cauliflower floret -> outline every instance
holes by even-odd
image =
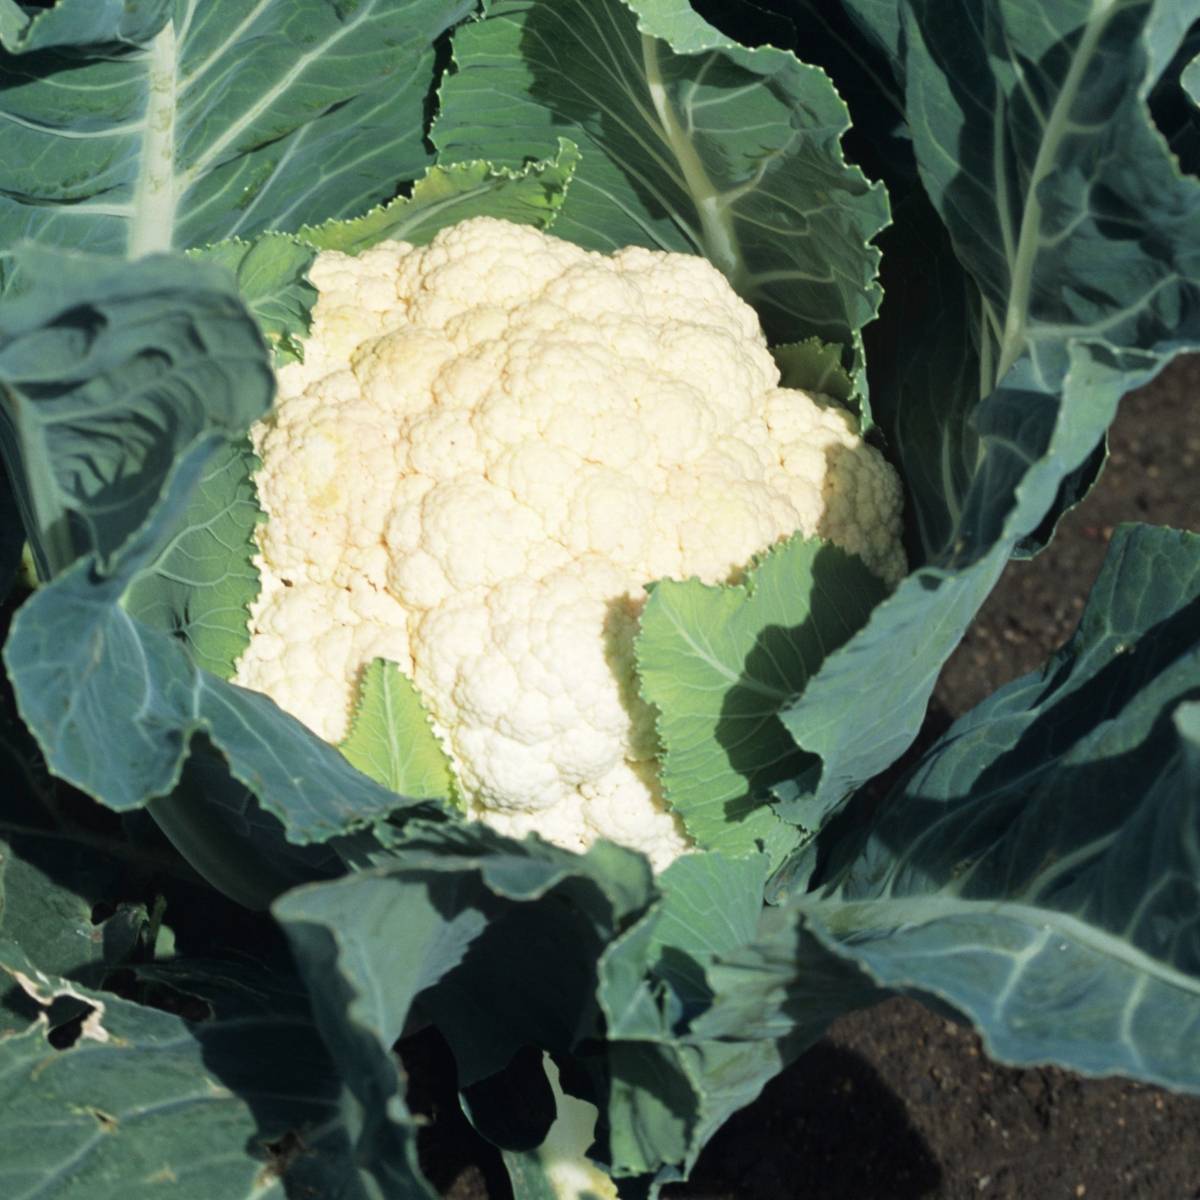
[[[355,258],[334,251],[320,254],[311,275],[320,292],[304,362],[281,370],[277,409],[253,430],[260,496],[269,520],[258,533],[263,588],[251,614],[251,643],[237,664],[236,682],[268,693],[330,742],[346,736],[359,672],[373,657],[391,658],[414,679],[449,755],[470,814],[516,836],[531,832],[578,851],[602,836],[643,851],[659,870],[690,845],[658,787],[653,713],[637,694],[632,647],[649,580],[695,576],[708,583],[736,578],[752,556],[796,531],[822,536],[854,552],[889,583],[903,576],[900,482],[876,450],[863,443],[851,416],[820,398],[784,388],[753,311],[702,258],[631,248],[606,257],[525,227],[478,217],[444,230],[425,248],[387,242]]]

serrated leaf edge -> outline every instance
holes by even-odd
[[[449,752],[425,701],[413,680],[395,661],[381,656],[375,656],[361,667],[354,691],[354,697],[347,734],[337,744],[337,748],[344,753],[344,748],[355,734],[365,704],[368,672],[376,664],[380,664],[382,670],[392,667],[410,688],[425,726],[439,750],[445,765],[449,785],[449,794],[444,799],[449,806],[460,814],[465,814],[466,804],[461,791],[453,758]]]
[[[547,220],[541,227],[546,230],[552,226],[564,202],[581,154],[576,142],[561,136],[558,140],[558,151],[555,156],[527,161],[522,167],[509,167],[482,158],[450,163],[434,163],[420,176],[411,182],[409,191],[351,218],[332,218],[314,225],[304,225],[292,236],[306,247],[320,251],[324,249],[317,235],[322,231],[365,220],[378,214],[401,211],[418,200],[422,185],[441,177],[467,176],[482,170],[485,183],[493,181],[518,181],[535,177],[557,168],[566,171],[562,183],[548,190]],[[346,253],[358,254],[378,243],[368,243]],[[418,213],[428,213],[427,209],[418,209]]]
[[[679,818],[699,850],[710,852],[691,827],[686,814],[675,805],[662,781],[667,752],[662,726],[666,716],[662,708],[646,694],[643,683],[642,620],[655,591],[663,583],[686,584],[695,583],[711,592],[727,594],[741,592],[740,605],[752,600],[758,585],[758,574],[770,558],[783,552],[799,541],[815,544],[818,550],[833,549],[854,558],[858,557],[819,536],[808,536],[797,530],[755,554],[741,571],[737,579],[726,583],[708,584],[694,574],[684,578],[666,578],[653,581],[645,586],[649,597],[638,618],[638,630],[634,640],[634,660],[637,677],[637,695],[654,713],[654,731],[658,748],[655,758],[664,802]],[[769,806],[771,791],[766,789],[761,797],[764,804]],[[777,818],[785,824],[792,824],[782,818]]]

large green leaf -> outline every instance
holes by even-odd
[[[1017,1063],[1055,1062],[1086,1074],[1120,1073],[1171,1087],[1200,1091],[1200,744],[1197,740],[1200,683],[1200,536],[1161,529],[1125,526],[1118,531],[1075,638],[1045,668],[1007,686],[955,725],[899,786],[872,827],[865,848],[840,867],[822,893],[796,901],[796,912],[828,948],[861,967],[882,986],[922,991],[961,1010],[975,1023],[995,1057]]]
[[[264,347],[253,321],[222,270],[172,257],[158,256],[130,264],[27,247],[18,259],[35,286],[0,304],[0,444],[41,572],[47,577],[90,550],[105,558],[144,520],[173,461],[205,430],[217,429],[236,437],[269,407],[275,385]]]
[[[1046,15],[1014,2],[921,3],[904,5],[907,109],[920,171],[961,268],[916,201],[897,212],[920,237],[904,257],[916,282],[899,297],[900,327],[915,334],[892,341],[884,386],[874,387],[876,418],[891,438],[914,499],[918,570],[878,607],[863,630],[830,656],[783,720],[802,746],[823,759],[818,798],[824,808],[894,761],[916,734],[938,673],[1012,552],[1039,544],[1053,521],[1086,487],[1121,396],[1152,378],[1171,357],[1200,343],[1200,184],[1180,174],[1143,101],[1182,36],[1181,14],[1196,7],[1131,2],[1099,6],[1068,0]]]
[[[140,904],[116,909],[121,900],[136,899],[143,879],[136,865],[110,852],[114,844],[67,812],[39,757],[36,744],[17,719],[8,680],[0,677],[0,774],[6,785],[0,792],[0,936],[24,950],[41,969],[84,982],[99,983],[108,965],[121,961],[136,943],[146,912]],[[9,986],[0,986],[0,1036],[28,1025],[28,1015]],[[94,909],[99,902],[106,902],[109,921]]]
[[[762,908],[762,894],[769,864],[765,856],[731,859],[716,853],[686,855],[674,861],[658,879],[665,898],[650,934],[647,953],[656,975],[669,982],[685,1011],[703,1008],[711,998],[704,970],[719,956],[754,941]]]
[[[901,755],[918,732],[937,677],[1004,568],[1021,534],[1033,529],[1054,504],[1065,476],[1088,459],[1094,437],[1102,437],[1124,392],[1151,379],[1163,359],[1139,370],[1131,354],[1124,369],[1102,350],[1075,345],[1061,398],[1027,386],[1030,363],[1024,358],[1014,371],[1011,385],[996,390],[974,416],[977,425],[985,427],[985,451],[971,487],[979,504],[994,503],[1007,515],[995,542],[975,560],[959,565],[953,559],[972,553],[961,539],[946,556],[946,566],[921,566],[875,609],[861,630],[826,658],[797,701],[784,709],[780,718],[802,748],[818,755],[823,763],[814,789],[810,777],[798,781],[793,801],[826,813]],[[1001,494],[983,499],[983,493],[993,485]]]
[[[667,798],[699,846],[737,855],[764,848],[776,864],[796,845],[802,824],[812,833],[820,826],[820,814],[793,805],[787,815],[792,824],[783,823],[768,803],[770,789],[808,767],[808,760],[780,720],[780,714],[800,692],[826,655],[861,627],[886,589],[859,560],[823,542],[796,537],[770,553],[748,573],[746,583],[733,587],[708,587],[695,580],[657,582],[642,615],[636,649],[642,695],[658,709],[657,727],[662,747],[661,779]]]
[[[408,1023],[419,998],[421,1015],[435,1021],[455,1052],[461,1087],[468,1087],[503,1070],[521,1047],[531,1045],[564,1054],[594,1031],[596,963],[605,945],[621,927],[644,911],[655,895],[648,866],[642,857],[602,842],[580,857],[534,840],[516,844],[480,826],[453,824],[412,831],[372,868],[358,871],[342,879],[299,889],[279,899],[273,910],[287,931],[319,1006],[337,1003],[344,1012],[339,1025],[389,1048]]]
[[[200,442],[180,460],[167,483],[163,501],[111,560],[107,573],[100,574],[92,557],[81,559],[29,599],[16,616],[4,653],[22,717],[38,740],[51,771],[118,811],[135,808],[175,787],[193,736],[204,733],[227,758],[232,774],[256,794],[264,807],[280,819],[294,842],[321,841],[403,805],[393,793],[356,772],[338,752],[260,694],[241,689],[199,668],[176,637],[142,623],[125,609],[124,598],[139,579],[172,545],[193,491],[225,444],[217,439]]]
[[[486,1078],[504,1066],[519,1047],[528,1043],[561,1054],[594,1031],[596,963],[607,941],[649,905],[655,894],[649,867],[640,855],[600,842],[582,857],[527,842],[516,853],[511,843],[474,833],[458,845],[443,835],[440,842],[461,854],[460,862],[447,861],[441,870],[478,873],[477,904],[490,914],[487,929],[462,967],[428,995],[424,1010],[433,1015],[455,1051],[461,1087]],[[503,975],[504,988],[495,986]]]
[[[757,308],[772,341],[788,341],[815,335],[848,347],[878,306],[877,252],[866,244],[887,220],[884,195],[843,159],[839,139],[848,124],[846,110],[824,74],[778,49],[747,50],[718,33],[685,5],[645,0],[491,0],[485,20],[460,28],[454,39],[455,68],[441,86],[441,110],[432,135],[444,161],[482,158],[517,166],[531,153],[550,153],[563,134],[579,144],[583,158],[555,232],[584,245],[605,250],[632,244],[705,254]]]
[[[1121,530],[1075,642],[1043,670],[1017,682],[958,723],[904,782],[858,840],[832,846],[831,877],[821,890],[737,919],[729,898],[748,889],[730,873],[748,865],[705,855],[682,859],[661,878],[665,900],[610,945],[602,960],[600,996],[610,1040],[600,1078],[607,1079],[607,1150],[613,1161],[663,1182],[680,1177],[712,1131],[837,1016],[903,989],[958,1007],[977,1025],[995,1056],[1018,1063],[1051,1061],[1088,1073],[1123,1073],[1173,1087],[1200,1091],[1200,1047],[1195,1037],[1200,998],[1197,925],[1200,915],[1200,663],[1200,537],[1165,530]]]
[[[769,1079],[819,1036],[834,1017],[875,997],[875,988],[855,967],[844,964],[796,927],[794,916],[759,904],[766,865],[764,858],[733,860],[708,853],[679,859],[660,879],[664,900],[608,947],[602,959],[598,997],[603,1008],[608,1042],[601,1062],[588,1062],[605,1115],[602,1151],[619,1176],[634,1175],[656,1185],[685,1177],[708,1138],[737,1110],[752,1102]]]
[[[114,0],[61,0],[48,9],[30,11],[13,0],[1,0],[0,5],[0,47],[13,55],[59,47],[96,47],[135,46],[142,45],[159,31],[170,17],[173,0],[153,0],[133,5]]]
[[[658,880],[659,899],[643,859],[602,842],[580,857],[531,840],[518,844],[478,826],[446,825],[425,830],[413,825],[376,864],[340,880],[299,889],[278,900],[273,909],[289,933],[313,992],[338,997],[341,1027],[388,1047],[415,1014],[435,1022],[452,1047],[472,1118],[490,1137],[519,1140],[508,1163],[519,1179],[543,1180],[527,1139],[540,1114],[539,1138],[551,1120],[516,1084],[534,1087],[521,1054],[530,1046],[550,1051],[564,1064],[563,1086],[598,1103],[606,1115],[600,1150],[619,1176],[678,1178],[728,1113],[747,1103],[802,1043],[793,1035],[800,1021],[809,1040],[839,1009],[829,1002],[817,1017],[786,1018],[778,1010],[789,994],[776,986],[743,1025],[740,1036],[686,1037],[685,1020],[711,1007],[708,973],[719,959],[757,941],[766,858],[731,860],[710,854],[683,857]],[[839,975],[855,974],[814,945],[813,959]]]
[[[965,2],[953,13],[927,0],[905,5],[907,106],[921,178],[978,293],[974,340],[980,351],[980,460],[952,536],[955,558],[973,557],[1001,537],[1030,453],[1044,455],[1053,425],[1047,421],[1013,448],[1017,411],[1051,408],[1082,372],[1097,372],[1092,386],[1128,390],[1200,337],[1200,184],[1183,176],[1147,112],[1146,99],[1200,6],[1132,0],[1104,5],[1065,0],[1043,15],[1017,3]],[[1099,441],[1102,430],[1082,420],[1061,453],[1064,476],[1077,469]],[[1024,538],[1046,514],[1028,511],[1016,532]]]
[[[5,25],[0,68],[8,82],[0,100],[6,143],[4,188],[0,194],[0,253],[22,239],[119,255],[182,248],[364,212],[428,166],[424,113],[434,76],[436,38],[474,8],[473,0],[257,0],[253,3],[176,0],[169,5],[64,4],[21,29]],[[102,44],[119,38],[134,43],[117,48]]]
[[[303,1193],[363,1200],[382,1195],[372,1180],[390,1172],[414,1180],[415,1155],[388,1153],[369,1137],[315,1028],[303,990],[288,976],[213,964],[145,971],[144,981],[170,987],[177,1007],[204,1013],[198,1022],[44,974],[10,943],[0,941],[0,977],[19,986],[44,1015],[0,1040],[0,1121],[6,1132],[6,1149],[0,1164],[0,1189],[13,1200],[68,1197],[83,1189],[100,1200],[168,1192],[184,1200],[277,1200]],[[87,1013],[73,1043],[49,1042],[47,1018],[57,1000]],[[431,1196],[416,1190],[386,1194]],[[413,1143],[413,1133],[406,1127],[399,1135]]]
[[[234,687],[203,668],[226,673],[246,639],[246,606],[258,583],[247,558],[257,512],[246,476],[248,455],[227,440],[265,410],[272,392],[267,350],[224,274],[207,265],[166,257],[101,266],[88,256],[42,252],[21,259],[54,267],[57,273],[32,271],[35,285],[4,302],[0,366],[6,381],[6,453],[16,472],[31,527],[59,573],[23,605],[4,650],[21,715],[37,739],[51,771],[117,811],[153,804],[156,817],[187,857],[217,885],[246,903],[260,906],[294,881],[328,874],[325,864],[289,849],[282,838],[310,844],[382,816],[406,802],[354,770],[340,755],[263,696]],[[184,769],[195,741],[197,749],[223,756],[237,788],[222,770]],[[182,780],[187,798],[170,795]]]

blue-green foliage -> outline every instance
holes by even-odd
[[[1200,1088],[1200,541],[1191,534],[1133,526],[1118,532],[1075,639],[1045,666],[959,720],[868,819],[858,791],[913,741],[937,674],[1010,557],[1036,550],[1093,479],[1118,400],[1200,339],[1200,184],[1184,172],[1197,77],[1187,32],[1200,3],[844,0],[833,37],[830,5],[780,0],[802,53],[739,44],[735,6],[720,33],[682,2],[491,0],[440,55],[437,39],[477,7],[463,0],[64,1],[38,14],[0,4],[0,452],[0,588],[7,596],[26,539],[43,582],[6,609],[0,826],[0,1076],[22,1082],[0,1093],[3,1194],[116,1196],[161,1181],[183,1200],[294,1195],[426,1197],[393,1041],[432,1021],[453,1049],[466,1109],[528,1187],[542,1186],[532,1149],[550,1121],[539,1050],[556,1056],[565,1086],[600,1109],[595,1155],[641,1197],[686,1174],[712,1132],[841,1013],[900,988],[960,1011],[998,1057]],[[847,555],[800,541],[769,557],[737,591],[666,582],[653,593],[639,645],[643,694],[659,707],[663,782],[701,846],[656,878],[640,855],[601,842],[586,855],[508,839],[373,781],[267,699],[229,684],[259,580],[250,559],[258,513],[245,432],[271,405],[274,364],[301,356],[315,294],[304,275],[318,247],[356,251],[387,235],[425,241],[446,223],[482,212],[535,222],[593,248],[634,243],[707,255],[753,305],[776,342],[821,339],[791,362],[861,404],[907,488],[911,574],[887,597]],[[406,779],[410,745],[370,711],[355,760]],[[51,1054],[39,1013],[52,1025],[89,1015],[74,1046]],[[1184,113],[1164,137],[1151,121],[1167,97]],[[271,915],[235,915],[209,884]]]
[[[865,844],[834,869],[826,886],[794,903],[795,913],[822,943],[882,987],[915,988],[953,1005],[974,1021],[992,1052],[1008,1062],[1058,1061],[1090,1075],[1117,1072],[1176,1088],[1196,1089],[1200,985],[1200,576],[1200,535],[1141,526],[1119,528],[1074,639],[1043,668],[1005,687],[955,724],[900,785],[865,834]]]
[[[415,177],[430,161],[422,124],[435,67],[434,39],[474,8],[469,0],[309,0],[230,5],[199,0],[165,0],[133,6],[80,0],[38,17],[23,30],[11,32],[0,14],[4,72],[15,81],[0,100],[5,142],[5,185],[0,194],[0,254],[23,238],[106,253],[192,247],[269,230],[291,231],[315,220],[354,215],[393,195],[398,181]]]
[[[630,244],[705,254],[756,308],[772,341],[786,342],[813,336],[842,344],[861,375],[861,358],[848,352],[878,307],[877,253],[867,242],[887,221],[884,192],[845,162],[837,139],[850,122],[845,106],[823,73],[774,48],[748,49],[718,33],[685,5],[664,6],[637,0],[495,0],[485,21],[464,28],[454,41],[455,69],[442,86],[433,139],[444,161],[483,157],[516,165],[533,151],[547,155],[564,132],[581,147],[582,160],[556,232],[585,246],[607,250]]]

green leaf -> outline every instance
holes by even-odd
[[[667,798],[700,846],[736,855],[751,853],[762,844],[776,865],[803,833],[782,822],[766,801],[771,787],[809,768],[810,762],[779,718],[829,653],[858,630],[885,592],[883,584],[857,559],[823,542],[796,537],[769,553],[739,586],[711,587],[694,580],[657,582],[643,613],[636,651],[642,694],[659,711],[658,730],[663,749],[661,778]],[[821,825],[822,810],[800,806],[788,812],[788,819],[812,832]]]
[[[186,643],[195,665],[226,679],[232,676],[237,659],[249,642],[249,609],[259,590],[259,573],[252,560],[255,551],[254,532],[262,517],[250,475],[257,461],[245,440],[218,446],[169,539],[132,580],[121,602],[127,614]]]
[[[137,864],[110,851],[122,848],[74,822],[56,808],[51,784],[36,767],[36,746],[7,711],[0,711],[0,766],[8,783],[0,802],[0,936],[18,947],[43,970],[95,985],[134,951],[148,915],[143,904],[127,902],[145,882]],[[0,1030],[24,1029],[27,1022],[18,1018],[0,1001]],[[102,901],[109,905],[110,917],[93,919],[94,909]]]
[[[317,299],[317,289],[307,281],[306,273],[315,255],[313,249],[291,236],[267,232],[250,242],[234,239],[192,251],[192,257],[216,263],[234,274],[239,293],[256,320],[263,335],[274,350],[276,366],[302,358],[302,343],[310,328],[310,313]]]
[[[665,898],[650,934],[648,958],[657,976],[668,981],[688,1012],[705,1008],[712,998],[704,972],[717,957],[753,941],[762,910],[762,900],[769,864],[765,855],[731,860],[717,853],[686,855],[678,859],[657,879]]]
[[[844,6],[858,25],[864,36],[886,53],[895,65],[900,65],[903,23],[901,15],[902,0],[841,0]],[[813,0],[803,0],[807,4]]]
[[[275,383],[260,335],[224,271],[164,255],[129,264],[26,247],[17,259],[35,286],[0,303],[0,445],[42,576],[47,578],[90,550],[105,559],[145,520],[171,463],[204,431],[215,429],[237,437],[269,407]]]
[[[350,1021],[388,1049],[405,1027],[418,995],[422,1012],[434,1019],[456,1055],[460,1089],[503,1070],[519,1048],[528,1044],[564,1054],[593,1029],[595,970],[600,952],[621,925],[643,912],[654,896],[649,868],[642,856],[602,842],[581,857],[534,840],[516,843],[481,826],[453,823],[437,827],[416,827],[373,867],[338,880],[297,889],[278,900],[273,909],[292,942],[314,995],[347,1004]]]
[[[609,1041],[602,1069],[590,1063],[607,1119],[607,1156],[621,1175],[636,1174],[662,1183],[685,1178],[708,1139],[736,1110],[754,1101],[768,1080],[819,1036],[834,1017],[874,996],[873,985],[797,929],[794,918],[760,906],[766,859],[729,860],[712,853],[678,859],[658,881],[665,892],[662,901],[609,945],[601,960],[598,993]]]
[[[62,269],[30,274],[36,286],[7,301],[0,325],[0,370],[7,383],[7,453],[19,472],[25,511],[59,540],[43,539],[65,567],[27,601],[14,621],[4,652],[21,714],[54,773],[117,811],[153,805],[156,818],[189,861],[227,894],[259,907],[297,880],[326,876],[325,858],[287,848],[283,835],[300,844],[320,841],[412,805],[357,773],[340,754],[262,696],[232,686],[197,663],[226,672],[245,641],[246,605],[258,583],[247,559],[257,511],[247,480],[245,451],[228,440],[268,406],[273,381],[265,346],[223,272],[210,265],[163,257],[84,272],[91,258],[45,253],[29,258]],[[238,790],[224,772],[184,771],[194,744],[225,759]],[[170,796],[182,782],[189,799]]]
[[[1015,2],[947,6],[922,0],[905,5],[907,112],[923,181],[947,232],[931,231],[932,214],[918,202],[897,209],[897,225],[885,251],[897,274],[884,273],[896,307],[883,318],[896,334],[872,360],[889,368],[873,388],[874,409],[913,496],[918,570],[876,609],[862,631],[829,657],[782,719],[801,745],[822,758],[817,805],[832,804],[895,760],[916,734],[938,673],[1011,555],[1038,547],[1058,516],[1081,495],[1092,475],[1121,396],[1151,379],[1175,354],[1200,346],[1200,183],[1183,175],[1148,114],[1143,98],[1184,34],[1179,9],[1163,5],[1095,5],[1069,0],[1037,14]]]
[[[1200,107],[1200,56],[1197,56],[1185,67],[1180,76],[1180,83],[1193,103]]]
[[[924,992],[959,1009],[975,1023],[994,1057],[1019,1064],[1053,1062],[1085,1074],[1120,1073],[1164,1086],[1200,1092],[1200,1058],[1194,1034],[1200,1018],[1200,761],[1196,741],[1196,698],[1200,696],[1200,535],[1136,526],[1119,528],[1074,638],[1046,667],[1005,687],[952,727],[887,801],[859,854],[844,853],[824,891],[795,901],[797,912],[827,948],[862,968],[879,986]]]
[[[1184,36],[1189,22],[1182,7],[1166,5],[1093,5],[1084,0],[1064,0],[1045,14],[1032,14],[1020,3],[985,4],[975,0],[948,16],[944,4],[919,0],[905,7],[907,108],[923,182],[977,291],[971,330],[980,354],[978,429],[982,462],[964,499],[956,531],[960,556],[980,553],[999,537],[1032,453],[1044,456],[1052,426],[1047,421],[1017,454],[1010,445],[1017,410],[1052,409],[1085,355],[1129,390],[1200,337],[1200,308],[1195,297],[1200,229],[1200,184],[1182,175],[1143,101]],[[1103,431],[1088,422],[1077,428],[1062,474],[1075,471],[1096,447]],[[1028,510],[1018,536],[1031,535],[1047,513]],[[1059,512],[1080,496],[1074,489],[1052,501]],[[1144,236],[1126,236],[1131,213]]]
[[[480,214],[544,228],[553,223],[566,197],[567,188],[579,162],[578,148],[566,138],[559,138],[557,156],[515,169],[478,161],[433,166],[413,184],[411,195],[400,197],[358,218],[303,227],[297,235],[310,245],[354,254],[386,239],[401,240],[420,245],[429,241],[440,229]]]
[[[1190,290],[1194,272],[1176,273],[1195,257],[1196,184],[1181,178],[1149,119],[1141,98],[1186,31],[1185,6],[1094,5],[1084,0],[1066,0],[1036,15],[1017,3],[988,5],[976,0],[948,19],[944,5],[918,0],[907,7],[908,108],[923,179],[981,293],[983,354],[991,381],[1000,382],[1024,353],[1032,357],[1035,376],[1051,386],[1066,373],[1069,338],[1088,338],[1114,347],[1148,347],[1174,333],[1180,295]],[[1164,230],[1162,243],[1124,237],[1120,219],[1130,211]],[[1181,214],[1171,201],[1191,201]],[[1132,160],[1140,167],[1132,177],[1125,167]]]
[[[435,827],[410,826],[374,868],[359,870],[339,881],[297,889],[277,901],[274,911],[291,940],[320,1010],[336,1005],[344,1029],[387,1050],[409,1021],[434,1020],[455,1055],[458,1083],[472,1112],[479,1108],[486,1127],[496,1132],[497,1087],[516,1077],[510,1070],[515,1056],[535,1047],[565,1060],[580,1045],[603,1055],[596,998],[597,964],[607,944],[646,913],[656,897],[648,864],[640,855],[600,842],[580,857],[531,838],[520,844],[477,825],[451,823]],[[517,1177],[539,1179],[543,1172],[530,1159],[509,1164],[526,1169]],[[356,1051],[347,1034],[343,1062],[352,1062]]]
[[[842,352],[840,347],[823,342],[818,338],[810,338],[802,342],[787,343],[773,348],[772,353],[781,372],[780,386],[829,396],[844,405],[849,405],[854,398],[854,382],[842,365]]]
[[[228,760],[230,770],[287,829],[290,840],[302,843],[323,840],[404,807],[404,801],[352,768],[339,753],[264,696],[237,687],[198,668],[179,640],[130,616],[123,599],[145,570],[160,560],[179,529],[195,487],[224,449],[222,440],[198,442],[175,466],[160,505],[113,557],[106,574],[100,574],[93,559],[82,559],[36,593],[17,613],[4,653],[22,717],[37,739],[51,771],[113,809],[124,812],[170,792],[177,782],[193,736],[204,733]]]
[[[249,241],[232,239],[191,251],[193,257],[217,263],[233,273],[241,295],[274,352],[276,367],[301,359],[318,293],[306,275],[318,250],[335,250],[355,254],[389,238],[423,245],[442,228],[480,214],[547,228],[556,217],[579,158],[577,147],[561,138],[557,157],[515,170],[480,162],[432,166],[413,185],[411,192],[353,219],[334,219],[301,228],[295,235],[266,232]]]
[[[823,73],[772,47],[749,50],[719,34],[686,6],[615,0],[492,0],[484,20],[460,28],[454,39],[455,70],[442,83],[440,115],[431,134],[444,162],[484,159],[517,166],[531,153],[550,153],[561,135],[576,141],[583,155],[555,233],[585,246],[606,251],[629,244],[705,254],[757,309],[773,342],[815,336],[848,346],[875,311],[880,297],[874,281],[878,255],[867,242],[886,223],[886,198],[842,157],[839,139],[848,124],[846,109]]]
[[[398,182],[416,177],[431,161],[424,139],[426,103],[435,72],[435,39],[474,8],[473,0],[359,0],[355,2],[188,0],[132,6],[72,0],[16,29],[11,16],[3,29],[5,51],[38,50],[15,58],[0,54],[0,71],[19,82],[0,98],[9,168],[0,202],[0,254],[25,237],[50,245],[129,255],[195,246],[359,214],[394,194]],[[116,38],[135,43],[115,52],[104,44]]]
[[[333,847],[317,842],[293,844],[284,821],[262,806],[256,793],[236,778],[226,757],[202,734],[195,734],[188,746],[189,754],[181,769],[179,779],[169,794],[147,800],[144,807],[147,814],[198,875],[242,907],[257,911],[265,909],[276,896],[294,886],[341,874],[346,866]],[[269,783],[265,780],[255,786],[258,792]]]
[[[907,523],[917,565],[940,561],[959,537],[969,490],[976,486],[986,452],[1001,448],[983,444],[974,418],[981,401],[981,368],[973,325],[979,310],[978,291],[956,257],[951,240],[934,209],[919,188],[895,206],[896,224],[881,237],[885,299],[880,320],[869,333],[874,418],[883,428],[906,486]],[[1053,420],[1053,404],[1033,409],[1026,424],[1009,430],[1018,452],[1031,462],[1045,447],[1044,421]]]
[[[30,13],[12,0],[4,0],[0,7],[0,47],[11,55],[24,54],[54,48],[139,46],[155,36],[170,17],[173,0],[152,0],[134,5],[117,0],[60,0],[49,9]]]
[[[0,935],[27,954],[43,970],[95,986],[137,952],[150,917],[143,903],[127,902],[113,903],[108,917],[93,920],[93,913],[99,902],[114,902],[127,893],[132,863],[105,853],[98,838],[56,827],[21,801],[6,800],[0,811]],[[0,1036],[18,1027],[6,1005],[0,1004]]]
[[[916,736],[939,673],[999,577],[1008,559],[1008,546],[1000,544],[983,560],[953,574],[925,568],[909,576],[875,609],[860,631],[828,656],[797,699],[780,708],[779,719],[800,747],[820,757],[820,773],[808,772],[786,791],[791,805],[816,812],[833,810],[857,787],[898,759]]]
[[[248,968],[197,964],[189,969],[141,968],[143,981],[167,986],[186,1011],[204,1010],[198,1023],[42,973],[9,943],[0,943],[0,975],[19,986],[44,1012],[38,1020],[0,1040],[0,1117],[9,1139],[0,1167],[0,1187],[6,1196],[64,1198],[83,1190],[101,1200],[166,1190],[183,1200],[278,1200],[298,1194],[335,1195],[358,1200],[380,1195],[373,1178],[391,1173],[407,1182],[415,1180],[415,1154],[383,1147],[367,1134],[314,1026],[306,998],[294,980]],[[47,1018],[55,1001],[81,1007],[86,1015],[75,1042],[58,1049],[47,1040]],[[429,1190],[388,1192],[388,1196],[429,1196]],[[408,1126],[396,1132],[411,1145],[416,1139]]]
[[[597,1152],[637,1188],[682,1177],[716,1127],[757,1095],[764,1083],[843,1009],[845,996],[871,996],[872,985],[809,938],[799,982],[789,990],[782,980],[781,936],[764,931],[760,914],[765,856],[733,861],[710,853],[684,857],[653,882],[641,857],[602,842],[580,857],[530,839],[520,845],[480,826],[453,823],[429,828],[411,824],[376,861],[342,880],[296,890],[274,905],[302,958],[311,953],[313,987],[338,992],[348,985],[356,1018],[386,1046],[413,1016],[434,1021],[451,1045],[471,1113],[492,1137],[505,1134],[498,1090],[522,1077],[513,1060],[531,1046],[554,1053],[571,1091],[596,1103],[606,1115]],[[545,1170],[525,1141],[504,1157],[511,1175],[531,1188],[544,1180]],[[805,1010],[796,1002],[814,988],[823,1001]],[[740,955],[738,972],[730,985],[723,963]],[[522,1110],[516,1132],[523,1140],[533,1119]],[[749,962],[758,961],[771,986],[750,976]],[[714,1012],[713,1033],[690,1031]],[[724,1016],[735,1005],[740,1024],[735,1030]],[[787,927],[788,949],[794,951],[798,934]],[[790,953],[788,980],[796,973],[796,955]]]
[[[397,664],[377,657],[364,668],[358,687],[357,701],[349,733],[340,746],[343,756],[360,771],[401,796],[419,799],[450,799],[456,795],[451,768],[416,689]]]

